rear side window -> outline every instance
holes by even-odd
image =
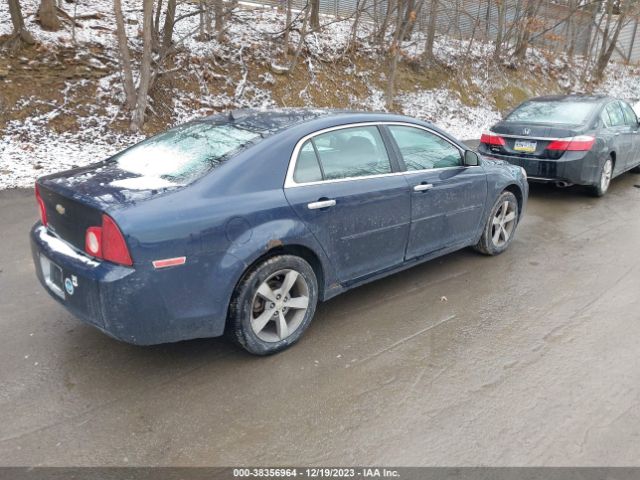
[[[402,126],[389,126],[389,129],[397,144],[400,150],[407,169],[410,171],[441,168],[454,167],[462,165],[462,158],[460,150],[453,145],[442,138],[434,134],[418,128]]]
[[[625,120],[624,115],[620,106],[618,102],[611,102],[606,107],[606,111],[609,117],[611,126],[618,126],[625,125]]]
[[[180,126],[150,138],[113,157],[119,169],[153,179],[161,178],[175,184],[187,184],[199,178],[222,163],[237,151],[261,138],[260,132],[230,124],[215,124],[204,122],[195,122]]]
[[[636,115],[633,109],[625,102],[620,102],[621,108],[622,108],[626,124],[634,127],[638,127],[638,120]]]
[[[298,156],[294,174],[294,181],[298,183],[303,183],[314,182],[323,180],[322,174],[314,148],[311,140],[307,140],[300,150]]]
[[[529,101],[521,105],[506,117],[506,121],[515,122],[548,123],[556,124],[579,125],[585,124],[596,106],[592,103],[575,101]]]
[[[305,178],[305,172],[309,172],[312,167],[311,152],[314,147],[319,161],[319,166],[324,180],[342,179],[390,173],[391,166],[384,142],[377,127],[372,126],[355,127],[336,130],[315,136],[309,141],[305,143],[299,153],[293,178],[297,182],[302,182],[297,178]]]

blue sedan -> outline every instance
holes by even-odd
[[[527,200],[528,186],[523,168],[483,158],[434,125],[403,116],[319,110],[283,110],[270,112],[238,111],[187,123],[146,140],[100,163],[40,178],[35,187],[41,218],[31,231],[32,252],[38,278],[50,295],[83,321],[122,341],[143,345],[218,336],[226,331],[249,352],[262,355],[281,351],[296,342],[308,327],[319,303],[352,288],[470,245],[486,255],[500,254],[510,245]]]

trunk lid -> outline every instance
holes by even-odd
[[[100,226],[102,222],[102,214],[111,208],[120,208],[146,200],[158,194],[177,189],[181,186],[159,178],[142,177],[120,169],[117,163],[106,161],[90,166],[49,175],[38,180],[39,191],[46,211],[48,228],[60,238],[79,250],[84,252],[86,229],[92,226]]]
[[[505,142],[504,146],[491,145],[490,151],[504,155],[524,157],[525,158],[557,158],[558,152],[551,152],[547,150],[548,145],[555,139],[569,138],[583,134],[586,127],[579,125],[550,125],[519,122],[501,122],[492,127],[491,131],[503,138]]]

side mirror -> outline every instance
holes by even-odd
[[[471,150],[466,150],[464,153],[464,165],[467,166],[478,166],[480,163],[479,157],[477,153]]]

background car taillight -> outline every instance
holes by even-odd
[[[552,140],[546,148],[551,151],[590,151],[595,142],[595,138],[593,136],[579,136],[562,139]]]
[[[492,132],[483,132],[481,136],[480,143],[485,144],[491,146],[506,146],[506,140],[498,135],[497,135]]]
[[[93,257],[100,258],[118,264],[129,266],[133,264],[130,254],[123,235],[114,220],[106,214],[102,214],[102,227],[92,226],[87,229],[85,237],[85,251]]]
[[[40,194],[40,192],[38,184],[36,182],[35,187],[35,194],[36,198],[39,208],[41,223],[45,226],[47,226],[47,216],[45,207],[44,202]]]

